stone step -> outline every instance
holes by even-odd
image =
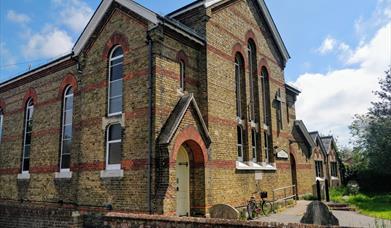
[[[329,203],[327,204],[330,209],[333,210],[348,211],[354,211],[354,208],[351,208],[348,204],[336,203]]]

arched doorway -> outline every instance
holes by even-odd
[[[297,175],[296,162],[294,157],[291,153],[290,156],[290,161],[291,169],[292,185],[296,186],[295,187],[295,192],[294,194],[296,195],[296,199],[298,199],[298,190],[297,179]]]
[[[181,146],[177,154],[176,163],[176,186],[177,184],[176,191],[176,216],[190,216],[190,171],[189,173],[190,166],[190,162],[188,153],[184,146]]]

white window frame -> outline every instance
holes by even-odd
[[[249,42],[248,45],[248,55],[250,78],[249,76],[250,88],[250,121],[256,122],[255,100],[254,73],[253,56],[254,54],[252,48],[253,45]],[[255,48],[254,46],[253,48]]]
[[[242,108],[242,80],[241,75],[242,77],[242,72],[241,66],[239,62],[238,55],[235,59],[235,74],[236,100],[237,117],[240,119],[244,118],[243,117]]]
[[[66,110],[66,102],[68,98],[72,97],[72,98],[74,97],[74,93],[71,86],[69,86],[64,90],[63,107],[63,111],[62,109],[63,114],[62,123],[62,128],[61,145],[60,162],[59,167],[60,165],[60,172],[70,172],[70,168],[63,169],[62,166],[63,149],[64,143],[65,139],[64,141],[65,127],[67,126],[71,126],[71,129],[73,126],[73,108],[74,106],[72,102],[72,109],[69,110],[72,110],[71,123],[67,125],[66,126],[65,119],[66,115],[66,111],[70,111],[68,110]],[[68,95],[67,96],[67,92],[70,90],[72,90],[72,94]],[[72,134],[71,139],[69,139],[72,143],[73,133],[73,128],[72,130]]]
[[[32,121],[33,116],[34,112],[34,104],[32,98],[31,98],[26,102],[25,115],[24,131],[23,144],[22,163],[22,174],[28,174],[30,169],[30,167],[29,168],[29,169],[25,171],[24,168],[24,160],[26,159],[25,155],[25,151],[26,145],[27,147],[26,141],[26,137],[28,133],[32,134],[32,130],[31,132],[27,132],[28,125],[28,121]],[[28,145],[30,148],[29,156],[28,158],[30,161],[31,154],[31,137],[30,139],[30,144],[28,144]],[[30,120],[29,115],[30,111],[32,114],[31,113],[31,118]],[[30,162],[29,160],[29,166],[30,166]]]
[[[238,153],[237,156],[237,161],[243,162],[244,160],[244,138],[243,129],[242,125],[237,125],[237,131],[238,133],[238,128],[240,128],[240,133],[241,141],[241,145],[238,141],[238,137],[237,140],[237,154],[239,151],[239,149],[240,147],[240,151],[241,155],[240,157]],[[236,136],[239,137],[239,135]]]
[[[122,131],[121,134],[121,139],[117,140],[113,140],[109,141],[110,132],[110,128],[113,126],[118,124],[119,125],[120,125],[122,129],[122,126],[118,123],[114,124],[112,124],[107,127],[106,134],[106,170],[121,170],[121,163],[117,164],[109,164],[109,158],[110,148],[110,144],[118,143],[122,143]]]
[[[3,111],[0,107],[0,145],[2,141],[3,131],[3,120],[4,116]]]
[[[112,65],[112,62],[116,60],[124,57],[124,54],[112,58],[113,53],[119,48],[123,49],[122,48],[122,47],[118,45],[119,46],[114,47],[110,54],[109,62],[109,66],[108,75],[109,73],[108,82],[108,103],[107,108],[108,108],[107,112],[109,117],[113,116],[120,115],[123,113],[123,108],[122,106],[121,108],[121,112],[110,113],[111,99],[122,97],[122,105],[123,107],[123,85],[122,88],[121,95],[110,97],[110,91],[111,85],[112,83],[120,81],[120,80],[123,81],[123,74],[121,78],[114,81],[111,81],[111,71],[112,67],[118,66],[120,64],[124,65],[124,58],[123,61],[122,62],[115,65]]]
[[[185,69],[186,69],[185,62],[182,60],[179,61],[180,69],[180,89],[181,91],[185,91],[185,79],[186,78]]]

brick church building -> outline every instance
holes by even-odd
[[[184,216],[206,215],[211,206],[223,203],[236,207],[243,206],[255,191],[268,191],[270,196],[274,189],[295,185],[291,193],[298,196],[312,192],[317,175],[315,157],[326,163],[327,152],[320,152],[317,136],[310,135],[303,123],[295,118],[295,102],[300,91],[285,82],[284,68],[290,57],[270,14],[264,0],[198,0],[165,16],[159,15],[130,0],[103,0],[69,54],[0,84],[0,200],[70,204],[93,208],[111,205],[114,210]],[[335,148],[332,140],[328,142],[331,158],[335,160]]]

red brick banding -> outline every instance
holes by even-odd
[[[188,57],[183,50],[180,50],[177,54],[176,59],[178,62],[183,61],[187,67],[188,63]]]
[[[190,146],[191,151],[193,154],[193,164],[198,167],[201,166],[205,166],[205,165],[208,161],[207,149],[202,137],[198,131],[194,126],[189,126],[183,130],[179,134],[176,138],[175,141],[170,161],[171,164],[175,163],[176,161],[177,154],[180,148],[183,144],[186,144],[189,148]]]
[[[0,99],[0,109],[3,113],[4,114],[6,106],[6,104],[4,100],[2,99]]]
[[[58,98],[61,99],[62,99],[63,96],[65,91],[64,90],[69,86],[71,86],[73,90],[74,94],[76,94],[78,89],[78,85],[77,80],[73,74],[72,73],[68,73],[63,80],[60,85],[58,94]]]
[[[245,53],[246,53],[243,48],[243,46],[239,43],[237,43],[233,46],[232,51],[232,61],[234,61],[235,63],[236,54],[239,53],[241,54],[244,62],[244,66],[247,66],[247,59]]]
[[[245,39],[248,43],[249,40],[254,40],[252,41],[256,44],[258,43],[255,35],[253,31],[251,30],[249,30],[246,34]]]
[[[109,40],[106,42],[105,47],[102,53],[102,60],[107,61],[109,57],[109,55],[114,46],[120,45],[124,52],[124,54],[127,54],[129,51],[129,45],[127,36],[119,32],[115,32],[109,39]]]
[[[38,97],[36,92],[33,88],[29,88],[25,94],[24,98],[23,99],[22,111],[23,110],[25,109],[25,106],[28,100],[31,98],[34,104],[38,102]]]

